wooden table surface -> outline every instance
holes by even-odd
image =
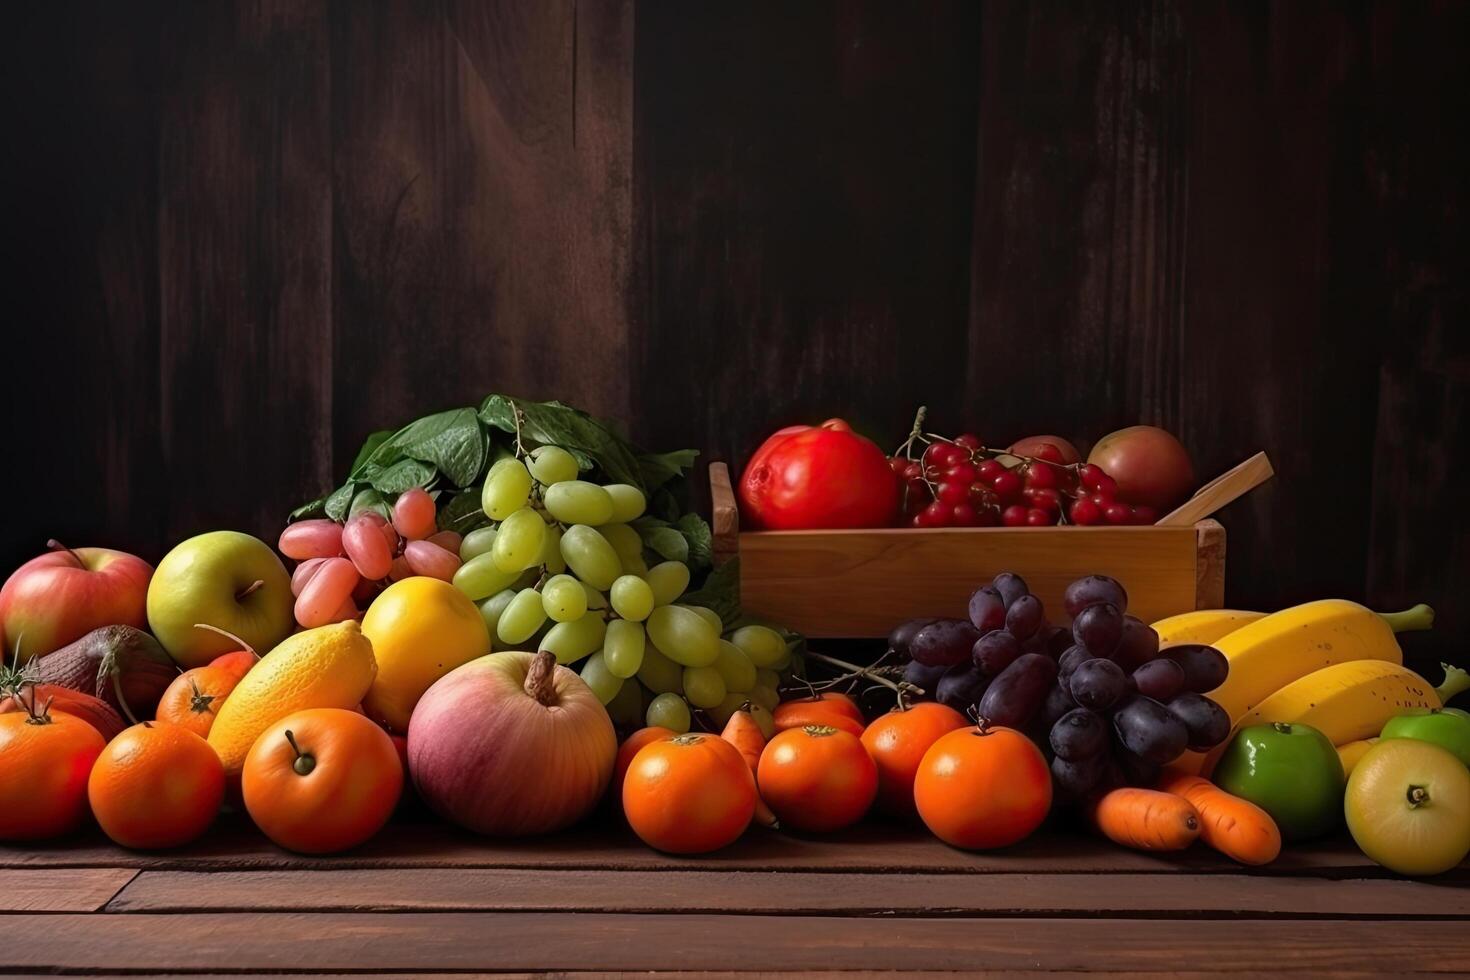
[[[652,852],[610,820],[573,833],[519,842],[482,840],[426,819],[405,819],[354,853],[320,859],[282,852],[237,818],[180,852],[128,853],[95,836],[43,847],[0,847],[0,973],[351,974],[659,971],[709,974],[914,971],[1023,973],[1045,969],[1099,973],[1330,972],[1394,975],[1470,970],[1470,864],[1428,883],[1387,876],[1344,839],[1291,849],[1267,872],[1247,872],[1200,847],[1169,859],[1127,851],[1076,834],[1050,830],[1004,852],[977,854],[950,849],[921,831],[874,824],[818,839],[757,831],[718,855],[681,859]]]

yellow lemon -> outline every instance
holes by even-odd
[[[491,652],[491,639],[483,618],[474,603],[453,585],[435,578],[416,575],[391,585],[373,601],[363,619],[362,632],[371,640],[378,665],[378,674],[362,703],[368,717],[404,734],[416,703],[433,683],[457,667]]]
[[[208,738],[229,775],[238,775],[256,738],[276,721],[307,708],[355,708],[369,689],[376,671],[373,647],[354,619],[297,633],[285,639],[252,667],[221,706]]]

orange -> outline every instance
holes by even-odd
[[[225,772],[217,755],[199,734],[166,722],[144,723],[128,728],[109,743],[94,764],[88,783],[88,798],[99,825],[111,839],[122,846],[140,849],[156,849],[180,846],[198,838],[210,825],[219,811],[225,793]]]
[[[229,654],[208,665],[188,670],[175,679],[165,691],[155,712],[157,720],[184,728],[202,737],[207,737],[220,707],[245,674],[231,666],[219,666],[221,661],[238,655]]]
[[[648,846],[671,853],[689,854],[713,851],[735,841],[750,824],[756,806],[756,793],[746,762],[734,746],[715,735],[688,733],[665,739],[654,738],[634,755],[622,783],[623,810],[631,827]]]
[[[400,798],[404,779],[399,753],[389,735],[364,715],[341,707],[301,710],[269,725],[255,742],[245,759],[242,777],[243,802],[252,819],[269,838],[282,847],[303,853],[329,853],[348,849],[367,841],[383,827]]]
[[[44,707],[36,707],[33,713],[19,710],[0,714],[0,840],[17,841],[39,840],[64,835],[79,826],[87,814],[87,780],[94,761],[104,748],[104,739],[92,725],[72,715],[47,712]]]
[[[922,702],[903,710],[893,711],[877,719],[864,730],[861,740],[877,766],[879,783],[877,801],[880,808],[891,815],[913,817],[916,813],[914,798],[914,780],[923,756],[934,742],[950,731],[966,727],[969,723],[958,711],[936,702]]]
[[[914,795],[917,811],[932,833],[953,846],[974,849],[998,848],[1016,843],[1034,831],[1047,815],[1052,799],[1051,772],[1040,750],[1022,732],[1002,727],[982,729],[969,726],[943,735],[925,753],[915,778]]]
[[[858,736],[828,724],[786,729],[772,738],[761,755],[757,775],[760,794],[784,826],[810,831],[834,831],[856,822],[866,813],[875,798],[878,784],[878,769]]]

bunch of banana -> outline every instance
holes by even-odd
[[[1205,611],[1173,617],[1155,624],[1163,643],[1202,642],[1216,646],[1230,662],[1228,678],[1208,696],[1228,712],[1235,727],[1271,721],[1299,722],[1321,729],[1336,746],[1377,734],[1385,720],[1411,707],[1436,707],[1440,700],[1427,682],[1402,666],[1402,652],[1393,634],[1406,630],[1430,628],[1434,611],[1423,604],[1401,613],[1381,615],[1348,600],[1330,599],[1306,603],[1270,615],[1232,610]],[[1208,771],[1212,761],[1191,752],[1178,765]],[[1200,639],[1216,631],[1214,639]]]

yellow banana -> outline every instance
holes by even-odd
[[[1345,776],[1350,776],[1353,769],[1367,752],[1380,740],[1376,737],[1356,740],[1336,746],[1344,771]]]
[[[1371,660],[1402,664],[1402,653],[1393,634],[1397,631],[1430,627],[1434,611],[1424,604],[1402,613],[1380,615],[1356,603],[1339,599],[1327,599],[1302,604],[1264,617],[1230,633],[1213,644],[1231,662],[1226,682],[1207,694],[1238,723],[1253,708],[1284,687],[1316,671],[1341,663]]]
[[[1159,635],[1161,646],[1189,643],[1212,644],[1229,634],[1266,616],[1263,612],[1228,609],[1196,610],[1165,618],[1151,625]]]

